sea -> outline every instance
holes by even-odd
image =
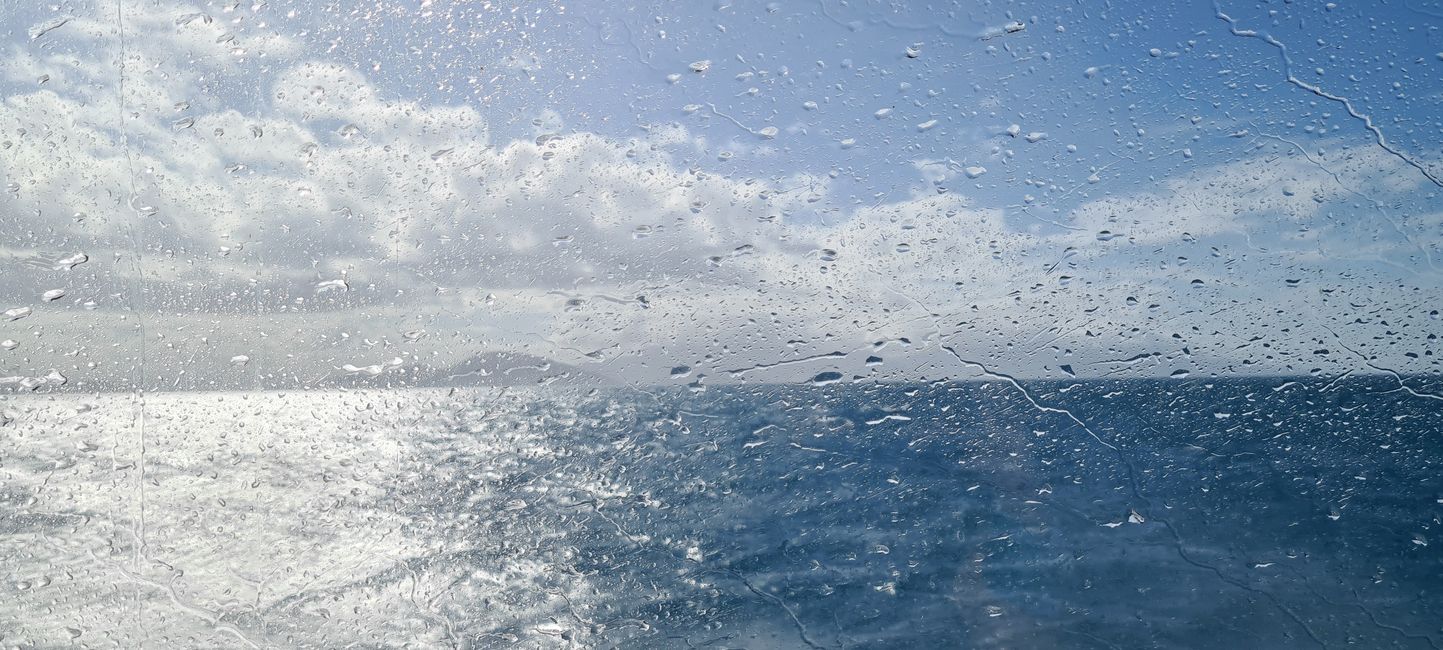
[[[891,384],[769,385],[644,388],[516,387],[14,395],[0,403],[0,646],[24,648],[1214,648],[1438,648],[1443,636],[1443,382],[1425,377],[1351,376]]]

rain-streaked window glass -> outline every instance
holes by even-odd
[[[0,5],[0,647],[27,648],[839,648],[1437,647],[1443,643],[1443,246],[1443,8],[1427,0],[1309,2],[872,1],[577,2],[64,0]]]

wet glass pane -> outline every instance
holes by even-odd
[[[0,5],[0,647],[375,648],[1436,647],[1443,642],[1443,320],[1443,10],[1429,2],[781,2],[581,3],[84,0]]]

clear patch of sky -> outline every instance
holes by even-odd
[[[1146,192],[1164,180],[1259,156],[1313,156],[1322,172],[1349,171],[1347,161],[1327,157],[1332,152],[1390,149],[1376,176],[1406,176],[1423,191],[1390,191],[1381,183],[1363,183],[1354,211],[1394,210],[1405,223],[1410,215],[1443,209],[1428,175],[1442,176],[1443,21],[1416,3],[1069,3],[931,3],[714,1],[697,3],[315,3],[279,0],[265,4],[198,7],[241,31],[275,32],[303,43],[304,56],[353,66],[394,99],[473,106],[484,115],[497,144],[547,131],[589,131],[620,139],[643,137],[652,125],[681,123],[698,141],[674,151],[679,164],[735,178],[783,179],[794,175],[831,176],[829,205],[872,204],[935,191],[961,194],[975,207],[1004,209],[1012,225],[1052,232],[1066,226],[1069,211],[1100,196]],[[297,60],[255,53],[234,63],[250,73],[218,79],[203,98],[216,108],[264,112],[276,74]],[[104,14],[102,6],[5,7],[9,41],[25,44],[34,25],[57,15]],[[1368,174],[1352,173],[1343,182],[1366,181]]]
[[[486,116],[498,143],[552,129],[596,132],[616,138],[639,137],[652,125],[679,122],[705,145],[676,151],[679,163],[734,177],[769,178],[832,173],[832,200],[838,204],[890,201],[918,192],[958,192],[980,207],[1004,207],[1015,223],[1050,229],[1076,206],[1097,196],[1144,191],[1164,179],[1280,150],[1285,155],[1377,146],[1365,114],[1401,155],[1441,174],[1439,100],[1443,93],[1443,51],[1437,18],[1404,3],[1124,3],[879,3],[814,2],[588,3],[329,5],[279,1],[261,12],[276,30],[306,41],[308,50],[358,68],[394,97],[473,105]],[[947,179],[928,179],[915,167],[918,160],[937,160]],[[1408,197],[1413,210],[1437,209],[1436,191]],[[1384,173],[1417,176],[1398,159]],[[1342,102],[1319,95],[1306,85],[1348,100],[1356,117]],[[969,166],[988,170],[974,179],[964,172]],[[1286,45],[1290,64],[1285,64],[1277,44]]]

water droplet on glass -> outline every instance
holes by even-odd
[[[330,291],[348,291],[350,287],[344,279],[335,279],[319,282],[315,286],[316,293],[324,293]]]
[[[68,270],[73,268],[78,265],[83,264],[89,261],[88,256],[84,253],[76,253],[57,260],[56,261],[54,267],[57,270]]]
[[[814,376],[811,382],[814,385],[820,386],[837,383],[841,381],[843,376],[840,372],[832,371],[825,371]]]

